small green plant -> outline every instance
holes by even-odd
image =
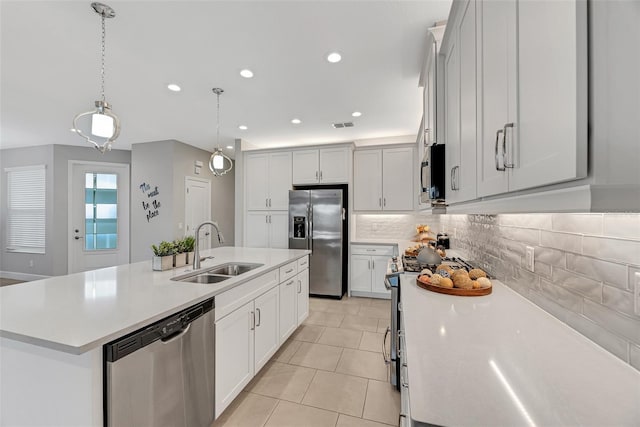
[[[185,252],[192,252],[194,251],[195,243],[195,238],[196,237],[188,235],[190,236],[185,236],[182,240],[183,247]]]
[[[154,255],[159,257],[168,256],[172,255],[176,253],[176,249],[174,243],[165,241],[162,241],[158,246],[154,245],[151,246],[153,251]]]

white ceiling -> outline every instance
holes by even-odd
[[[122,121],[122,133],[113,148],[129,149],[132,143],[174,139],[211,151],[216,144],[216,98],[211,89],[218,86],[225,90],[220,100],[220,146],[227,146],[239,137],[258,148],[348,141],[416,134],[421,119],[421,94],[417,84],[425,49],[426,28],[447,17],[452,0],[397,1],[126,1],[102,0],[115,9],[117,18],[107,20],[106,67],[106,98]],[[90,6],[90,1],[0,1],[1,70],[0,81],[0,145],[4,148],[49,144],[86,145],[84,140],[70,131],[75,114],[90,110],[100,94],[100,18]],[[324,57],[331,51],[339,51],[344,59],[338,64],[329,64]],[[330,123],[353,121],[356,127],[335,130]],[[252,80],[238,76],[242,68],[249,68],[256,74]],[[176,82],[183,88],[178,94],[167,90],[166,84]],[[289,123],[295,116],[303,121],[296,126]],[[355,110],[363,112],[362,118],[350,117]],[[240,123],[250,127],[245,131],[238,130]]]

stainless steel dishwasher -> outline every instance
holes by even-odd
[[[215,369],[214,298],[205,301],[152,324],[104,346],[105,374],[105,426],[156,426],[189,427],[208,426],[214,421],[214,375]]]

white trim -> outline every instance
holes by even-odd
[[[185,236],[194,234],[195,230],[187,230],[187,191],[190,182],[197,182],[208,185],[209,202],[207,207],[208,213],[208,218],[211,219],[212,187],[212,180],[199,177],[189,176],[185,176],[184,199],[184,214],[183,235]]]
[[[4,172],[22,171],[25,170],[47,169],[47,168],[46,164],[33,164],[35,165],[31,165],[16,167],[8,167],[4,168]]]
[[[28,281],[32,281],[50,278],[51,276],[32,274],[17,272],[4,271],[0,271],[0,277],[8,279]]]

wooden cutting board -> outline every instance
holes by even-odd
[[[416,280],[418,286],[424,289],[434,292],[451,295],[464,296],[480,296],[487,295],[492,293],[492,286],[484,288],[474,289],[448,288],[421,281],[422,276],[418,276]]]

